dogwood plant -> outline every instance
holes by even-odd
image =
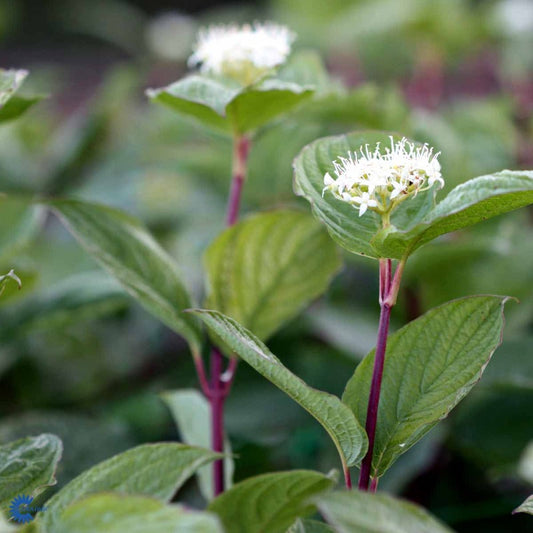
[[[390,132],[362,131],[319,139],[302,149],[294,162],[294,190],[310,203],[315,217],[296,209],[275,209],[239,220],[241,194],[246,178],[249,149],[257,131],[313,95],[313,72],[289,54],[294,35],[283,27],[257,24],[253,26],[213,27],[200,34],[189,64],[200,69],[167,87],[147,92],[153,100],[231,137],[233,165],[226,221],[203,257],[206,283],[203,309],[191,297],[175,261],[138,220],[116,209],[79,200],[45,200],[82,245],[147,310],[188,342],[203,395],[193,390],[167,392],[163,397],[174,415],[185,443],[143,444],[87,469],[54,494],[32,524],[20,531],[60,532],[137,531],[204,531],[208,533],[289,533],[311,531],[341,532],[358,530],[442,533],[451,531],[419,506],[376,492],[379,480],[396,459],[442,421],[479,380],[502,337],[505,296],[482,295],[454,300],[431,310],[389,336],[390,317],[409,258],[433,239],[533,203],[533,171],[507,171],[466,180],[437,203],[436,194],[445,184],[438,153],[429,146]],[[264,342],[325,290],[341,264],[336,244],[350,252],[378,261],[380,314],[376,346],[359,364],[347,382],[342,398],[309,386],[282,363]],[[241,359],[287,394],[321,424],[338,452],[346,489],[352,489],[352,469],[360,468],[359,490],[334,491],[338,474],[301,470],[263,474],[232,485],[233,459],[224,424],[224,406]],[[55,482],[55,471],[62,453],[62,443],[55,435],[43,434],[0,445],[0,459],[10,483],[0,476],[0,506],[3,512],[18,493],[36,495]],[[195,473],[208,506],[201,512],[172,502],[175,492]],[[318,510],[328,525],[303,519]],[[529,500],[519,510],[530,512]],[[211,356],[208,376],[206,354]]]

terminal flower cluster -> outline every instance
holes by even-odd
[[[372,151],[369,145],[362,146],[358,152],[348,152],[347,157],[340,157],[333,163],[337,179],[333,178],[329,173],[325,173],[323,194],[328,190],[337,198],[348,203],[358,210],[360,217],[369,209],[383,215],[387,215],[402,201],[436,185],[441,189],[444,184],[438,160],[439,154],[426,144],[418,145],[404,138],[396,142],[390,137],[390,146],[382,150],[378,142]]]
[[[216,75],[223,75],[235,79],[244,85],[248,85],[257,81],[272,69],[285,62],[290,52],[295,36],[289,29],[284,26],[272,23],[256,23],[252,25],[246,24],[242,26],[232,25],[216,25],[200,31],[193,53],[189,59],[189,66],[199,66],[201,72]]]

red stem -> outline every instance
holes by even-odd
[[[211,355],[211,382],[209,390],[204,392],[209,400],[211,408],[211,431],[213,452],[224,452],[224,402],[232,387],[237,364],[237,358],[230,359],[227,370],[224,372],[224,356],[217,348],[213,348]],[[247,162],[250,146],[248,137],[237,135],[234,139],[233,158],[233,176],[228,201],[226,222],[228,227],[234,225],[238,218],[243,186],[246,179]],[[222,493],[225,487],[224,466],[224,460],[220,459],[213,463],[214,496]],[[202,375],[199,371],[199,378],[202,383]]]
[[[213,348],[211,354],[211,388],[209,398],[211,409],[211,420],[212,424],[211,439],[213,452],[223,453],[224,449],[224,441],[223,412],[225,397],[223,386],[220,377],[223,371],[223,355],[217,348]],[[224,459],[213,462],[213,473],[214,495],[216,496],[224,491]]]
[[[368,452],[363,461],[359,481],[359,488],[363,490],[369,490],[372,462],[381,387],[384,366],[388,332],[390,320],[390,314],[392,305],[388,301],[391,291],[391,261],[383,258],[380,262],[380,303],[381,309],[373,373],[366,419],[366,431],[368,436],[369,444]]]
[[[226,222],[228,226],[234,225],[238,218],[240,204],[243,185],[246,179],[246,174],[247,162],[250,146],[250,142],[248,138],[244,136],[237,136],[234,141],[233,156],[233,177],[228,201]]]
[[[350,472],[349,468],[346,466],[344,466],[344,471],[345,485],[348,490],[352,489],[352,484]]]

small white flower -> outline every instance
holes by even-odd
[[[354,201],[359,204],[359,216],[361,216],[367,211],[368,207],[377,207],[377,201],[371,198],[369,192],[363,192],[360,197],[354,198]]]
[[[190,67],[199,65],[201,72],[231,77],[246,85],[255,82],[270,70],[284,62],[290,53],[292,43],[296,36],[284,26],[271,23],[256,23],[252,25],[244,25],[240,27],[235,25],[223,26],[225,25],[212,26],[201,31],[189,61]]]
[[[441,188],[444,184],[438,160],[439,153],[435,153],[427,144],[418,145],[404,138],[397,142],[391,137],[391,144],[382,151],[379,142],[372,151],[368,144],[361,147],[358,152],[349,152],[347,157],[341,157],[332,162],[337,179],[335,179],[327,172],[324,177],[323,196],[328,190],[337,198],[350,204],[359,209],[359,217],[369,209],[388,216],[394,207],[411,196],[416,196],[418,192],[427,190],[435,185]]]

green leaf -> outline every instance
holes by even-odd
[[[43,433],[52,433],[58,436],[63,444],[63,450],[60,468],[57,474],[58,483],[55,489],[64,485],[85,470],[106,459],[135,445],[136,441],[130,434],[129,428],[122,422],[101,419],[97,420],[90,417],[49,410],[27,411],[3,417],[0,423],[0,442],[4,443],[22,438],[28,435],[37,435]],[[86,435],[91,435],[89,440]]]
[[[291,527],[286,533],[336,533],[331,527],[324,523],[314,520],[304,520],[298,519]]]
[[[293,524],[296,518],[312,514],[315,506],[308,501],[311,497],[326,491],[332,487],[334,482],[330,477],[317,472],[301,470],[292,471],[266,474],[246,479],[221,495],[210,503],[208,510],[217,514],[220,518],[227,533],[248,533],[252,532],[271,533],[279,533],[285,530]]]
[[[0,337],[4,335],[4,331],[11,336],[24,334],[31,329],[47,329],[63,327],[67,324],[93,318],[113,312],[125,305],[127,297],[122,288],[114,279],[106,276],[100,271],[77,274],[62,281],[42,292],[28,297],[18,307],[10,306],[9,309],[0,314],[0,322],[4,325]]]
[[[310,387],[302,380],[285,367],[268,349],[260,340],[232,319],[216,311],[196,310],[195,312],[206,324],[212,333],[219,337],[226,345],[262,375],[283,391],[313,416],[324,428],[333,440],[338,451],[343,465],[352,466],[360,462],[367,450],[367,439],[364,431],[348,407],[335,396]]]
[[[45,529],[53,531],[56,522],[66,507],[85,496],[104,491],[111,491],[123,494],[134,494],[150,496],[167,503],[175,493],[196,470],[205,464],[221,456],[209,450],[173,443],[141,445],[113,457],[80,474],[47,502],[47,511],[41,516]]]
[[[272,78],[246,89],[236,96],[226,107],[226,114],[234,130],[241,134],[253,131],[269,122],[278,116],[294,108],[306,99],[313,95],[313,89],[309,87],[303,87],[293,83]]]
[[[230,125],[226,118],[226,107],[229,103],[239,92],[239,87],[229,81],[213,79],[205,76],[192,75],[161,89],[148,89],[147,96],[151,99],[184,114],[189,115],[206,125],[225,131],[230,131]]]
[[[390,141],[388,133],[372,131],[363,131],[338,136],[322,138],[308,145],[301,151],[294,161],[294,190],[297,195],[305,197],[310,203],[315,216],[324,223],[332,238],[341,246],[351,252],[374,258],[381,257],[372,245],[371,241],[381,226],[381,220],[378,214],[368,211],[364,216],[359,217],[357,210],[343,201],[337,199],[331,194],[322,194],[324,187],[324,175],[328,172],[334,176],[333,161],[341,156],[346,157],[349,151],[358,151],[360,147],[368,143],[372,146],[379,142],[383,145],[388,145]],[[405,201],[398,210],[407,203]]]
[[[264,125],[279,115],[290,110],[313,94],[313,88],[309,86],[302,86],[289,79],[291,75],[287,73],[287,80],[271,77],[248,87],[242,87],[233,80],[209,77],[204,75],[191,75],[162,89],[148,89],[147,94],[150,99],[196,119],[207,126],[227,132],[246,133]]]
[[[16,93],[23,83],[29,72],[25,70],[8,70],[0,69],[0,111],[13,96]]]
[[[188,444],[205,448],[210,448],[211,442],[210,410],[208,401],[200,392],[194,389],[165,392],[162,397],[169,408],[178,428],[183,441]],[[214,491],[211,466],[206,466],[199,469],[196,474],[198,478],[201,491],[206,500],[211,500],[214,496]],[[224,460],[225,464],[225,486],[230,488],[233,483],[234,462],[231,456],[231,443],[226,439],[224,451],[227,456]]]
[[[62,453],[62,444],[59,438],[51,434],[42,434],[35,437],[28,437],[0,446],[0,510],[6,512],[12,499],[16,496],[22,494],[30,496],[35,496],[43,491],[46,487],[56,484],[55,472]]]
[[[14,270],[10,270],[7,274],[4,275],[0,275],[0,296],[4,290],[5,287],[8,282],[14,282],[18,287],[20,290],[22,287],[22,283],[19,277],[15,274]]]
[[[186,338],[195,357],[199,352],[202,339],[200,327],[194,318],[180,312],[191,306],[190,298],[182,282],[174,261],[159,245],[138,221],[122,212],[108,207],[81,201],[58,200],[48,202],[78,241],[108,272],[116,278],[133,297],[150,312],[172,329]]]
[[[410,254],[424,244],[441,235],[474,225],[482,221],[533,203],[533,171],[505,171],[472,179],[460,185],[454,189],[433,209],[417,224],[409,229],[394,228],[380,231],[373,241],[373,245],[383,257],[400,258],[406,254]]]
[[[207,513],[191,511],[175,505],[166,505],[156,500],[139,496],[127,496],[109,493],[93,495],[76,502],[65,509],[54,527],[54,533],[93,533],[97,532],[116,533],[167,533],[171,532],[190,533],[223,533],[216,516]]]
[[[376,494],[356,490],[348,492],[334,492],[317,497],[316,502],[320,512],[328,522],[332,524],[338,533],[451,533],[453,531],[433,517],[424,509],[407,501],[401,500],[382,493]]]
[[[533,515],[533,495],[527,498],[520,506],[513,511],[513,514],[518,513],[525,513]]]
[[[41,226],[43,219],[44,211],[41,207],[33,205],[29,199],[15,196],[6,196],[0,194],[0,261],[2,264],[9,262],[23,250],[31,241]]]
[[[295,181],[294,186],[296,194],[303,196],[311,203],[315,215],[325,224],[332,237],[343,247],[351,252],[375,258],[401,258],[411,253],[424,244],[441,235],[473,225],[481,221],[533,203],[533,171],[506,171],[476,178],[457,187],[435,207],[433,189],[401,204],[392,214],[392,226],[382,230],[380,216],[373,212],[368,212],[360,218],[353,207],[327,193],[322,196],[324,175],[328,172],[333,176],[334,170],[332,162],[340,156],[346,156],[349,151],[357,151],[366,144],[373,146],[379,141],[383,146],[389,144],[389,134],[382,132],[362,131],[339,136],[322,138],[305,147],[294,161]]]
[[[373,459],[373,476],[381,476],[397,458],[419,440],[436,424],[448,414],[479,380],[489,360],[501,341],[504,322],[503,307],[507,298],[498,296],[475,296],[452,301],[430,311],[407,325],[389,337],[385,362]],[[365,422],[375,354],[373,350],[361,363],[348,383],[342,400],[350,406],[360,422]]]
[[[19,96],[17,95],[10,98],[0,109],[0,125],[16,119],[28,110],[34,105],[42,100],[44,96],[37,95],[33,96]]]
[[[208,294],[206,307],[218,310],[233,318],[260,338],[264,340],[301,311],[311,301],[325,291],[335,273],[340,269],[341,261],[335,245],[317,222],[307,214],[297,211],[281,210],[254,215],[226,230],[211,244],[206,253],[204,262],[207,273]]]

